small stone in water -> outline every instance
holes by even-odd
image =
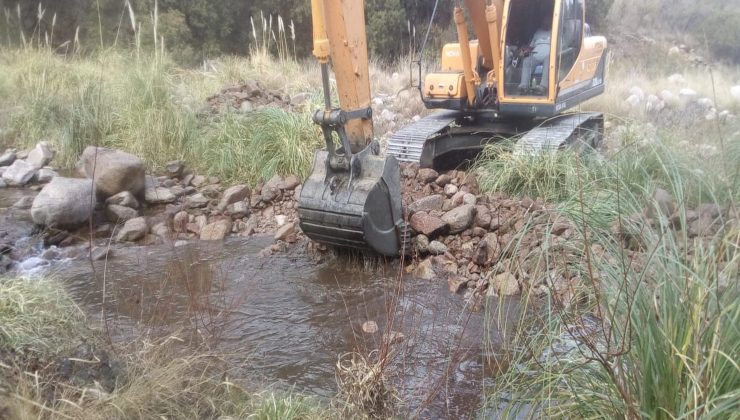
[[[362,324],[362,328],[365,333],[369,334],[373,334],[377,333],[378,329],[379,329],[377,323],[374,321],[367,321]]]

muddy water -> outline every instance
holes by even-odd
[[[287,252],[265,257],[257,254],[272,243],[271,238],[229,239],[224,243],[192,242],[180,247],[170,245],[114,248],[112,258],[105,262],[69,261],[53,265],[49,270],[68,285],[76,299],[92,314],[101,314],[103,307],[114,339],[124,342],[145,333],[155,338],[175,336],[192,346],[206,345],[224,354],[232,368],[231,379],[255,386],[269,385],[306,394],[332,398],[337,392],[335,368],[339,355],[351,352],[367,355],[380,348],[384,334],[404,335],[392,348],[386,372],[402,398],[410,416],[429,418],[473,418],[482,405],[483,388],[490,373],[484,362],[494,361],[500,339],[497,331],[487,327],[482,312],[468,312],[461,297],[450,294],[444,281],[424,281],[401,275],[398,262],[365,261],[356,257],[326,257],[326,261],[318,261],[299,244]],[[362,323],[375,320],[380,329],[375,335],[363,332]],[[502,313],[513,312],[513,304]]]
[[[309,394],[331,397],[336,393],[335,366],[339,355],[350,352],[367,354],[379,348],[384,334],[394,330],[405,337],[392,347],[393,353],[387,371],[412,413],[426,417],[470,417],[480,407],[485,375],[483,357],[494,354],[496,348],[485,350],[484,337],[489,336],[494,345],[500,340],[496,333],[486,332],[482,314],[465,311],[462,298],[450,294],[443,282],[430,282],[398,277],[398,264],[373,262],[368,264],[357,258],[336,258],[318,263],[300,247],[286,253],[267,257],[256,255],[272,240],[258,238],[249,240],[230,240],[225,243],[194,242],[184,246],[133,247],[115,250],[115,257],[106,264],[96,264],[94,275],[90,266],[66,267],[60,272],[77,298],[94,311],[99,311],[103,302],[103,275],[105,271],[106,310],[117,335],[124,338],[143,328],[161,336],[175,332],[187,341],[205,338],[226,354],[235,369],[233,375],[254,383],[268,384]],[[363,333],[362,323],[375,320],[380,329],[375,335]]]

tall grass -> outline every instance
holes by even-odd
[[[530,277],[547,276],[565,267],[577,281],[575,288],[565,295],[546,277],[547,299],[542,305],[525,305],[516,327],[507,339],[511,369],[497,378],[489,394],[491,408],[501,417],[548,418],[735,418],[740,406],[740,331],[737,326],[740,318],[740,227],[737,221],[738,182],[736,165],[740,143],[734,127],[699,121],[688,129],[654,126],[632,118],[610,132],[609,147],[602,156],[569,155],[515,158],[506,147],[492,146],[476,167],[482,188],[511,194],[545,197],[556,204],[551,211],[572,223],[574,235],[563,242],[545,234],[540,248],[544,250],[545,265],[541,273],[528,273]],[[691,213],[703,203],[722,209],[711,233],[695,235],[689,227]],[[659,187],[671,194],[676,211],[666,215],[652,194]],[[523,301],[536,302],[532,288]],[[700,144],[692,136],[695,131],[704,133]],[[713,153],[703,153],[709,146]]]
[[[58,165],[71,167],[87,145],[96,145],[117,148],[136,154],[155,167],[175,158],[185,159],[197,170],[230,178],[241,177],[246,181],[256,182],[257,177],[280,173],[306,174],[319,138],[306,111],[293,114],[277,109],[265,108],[242,115],[235,111],[231,114],[214,118],[201,115],[206,96],[218,91],[224,85],[258,73],[250,59],[226,60],[223,67],[212,72],[183,71],[164,58],[140,53],[138,60],[133,52],[111,51],[99,53],[92,59],[57,56],[47,51],[35,49],[14,50],[2,49],[0,53],[0,70],[5,76],[0,91],[3,95],[0,105],[5,111],[4,125],[10,129],[5,142],[26,148],[41,140],[50,140],[59,151]],[[293,90],[313,89],[305,78],[295,78]],[[270,84],[281,85],[278,79]]]

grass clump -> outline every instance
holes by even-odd
[[[314,151],[322,147],[321,137],[307,114],[288,112],[278,108],[264,108],[245,115],[230,113],[208,127],[206,134],[196,148],[201,151],[203,160],[208,163],[213,174],[229,179],[268,179],[276,174],[295,174],[301,176],[306,176],[313,160]]]
[[[65,344],[78,335],[77,331],[81,326],[84,320],[82,312],[65,293],[59,293],[59,289],[51,280],[43,279],[0,279],[0,349],[8,351],[19,351],[24,348],[28,348],[37,353],[48,354],[63,348]]]
[[[515,154],[513,150],[514,142],[505,141],[501,143],[494,143],[486,147],[474,167],[477,173],[479,183],[482,189],[490,191],[501,191],[512,195],[523,196],[540,197],[549,201],[561,201],[567,198],[578,186],[581,181],[583,172],[587,170],[580,156],[573,152],[568,152],[553,154],[545,154],[533,156]]]
[[[554,298],[534,316],[523,317],[518,326],[519,332],[510,344],[514,355],[513,368],[497,379],[491,396],[503,416],[570,418],[731,418],[740,408],[740,368],[737,363],[740,353],[740,331],[737,326],[740,315],[740,286],[737,281],[740,262],[740,229],[728,225],[706,241],[696,240],[642,226],[640,239],[649,251],[641,254],[625,251],[607,230],[588,228],[590,240],[579,239],[580,245],[592,249],[596,243],[605,250],[591,255],[581,268],[586,285],[591,284],[591,295],[597,297],[589,307],[565,308]]]

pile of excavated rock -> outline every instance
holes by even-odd
[[[224,87],[220,92],[207,98],[208,108],[210,113],[215,114],[223,113],[227,110],[234,110],[245,113],[267,106],[277,107],[288,110],[292,109],[291,97],[279,91],[267,89],[256,80],[250,80],[245,82]]]
[[[525,266],[537,264],[542,253],[537,250],[547,229],[552,229],[552,234],[564,240],[572,234],[572,227],[562,221],[552,228],[552,215],[542,202],[529,199],[514,200],[499,194],[489,195],[481,194],[475,178],[463,171],[451,171],[440,174],[433,170],[412,165],[403,165],[404,201],[414,235],[415,262],[406,269],[417,277],[430,280],[436,278],[446,279],[451,292],[458,292],[466,288],[472,293],[485,291],[488,295],[516,295],[525,287],[545,285],[547,273],[540,273],[542,278],[532,279],[532,271]],[[564,272],[558,274],[557,282],[570,282],[570,277]],[[522,231],[524,237],[513,240]]]

